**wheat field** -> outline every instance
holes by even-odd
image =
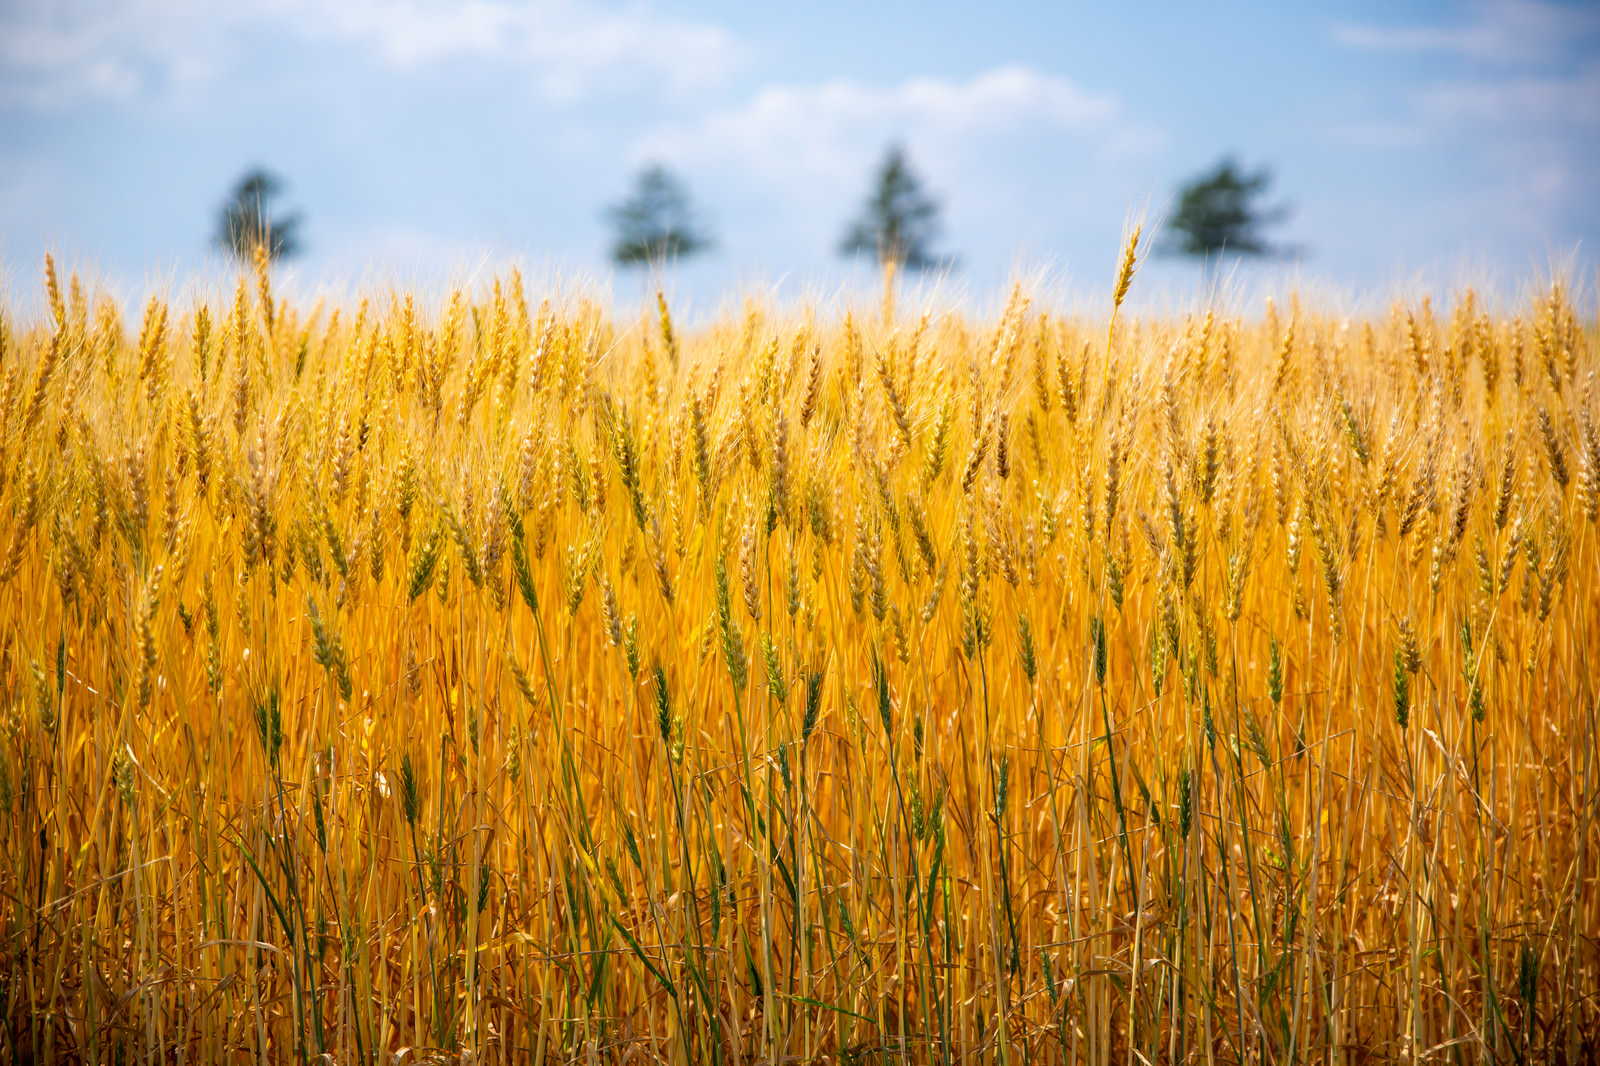
[[[885,301],[830,315],[758,304],[687,330],[664,300],[626,321],[581,295],[527,293],[515,272],[472,292],[369,291],[356,305],[301,307],[274,295],[266,260],[229,290],[129,312],[46,264],[38,320],[4,314],[0,340],[0,1058],[10,1062],[689,1063],[1593,1062],[1600,1053],[1600,764],[1600,456],[1597,336],[1558,284],[1504,313],[1463,291],[1445,311],[1417,301],[1349,320],[1297,300],[1253,315],[1132,316],[1122,307],[1142,252],[1135,233],[1100,317],[1058,315],[1017,288],[995,320]]]

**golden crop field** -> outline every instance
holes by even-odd
[[[1134,238],[1101,317],[1063,317],[1015,290],[997,320],[883,302],[831,315],[759,305],[688,330],[667,303],[628,320],[576,295],[528,293],[515,273],[471,293],[371,291],[357,305],[301,307],[274,295],[266,262],[229,291],[125,311],[46,265],[42,316],[4,315],[0,347],[0,1058],[10,1062],[1089,1063],[1593,1061],[1600,1052],[1600,681],[1600,340],[1557,285],[1507,313],[1471,295],[1346,320],[1297,301],[1255,315],[1130,316],[1122,306],[1138,264]]]

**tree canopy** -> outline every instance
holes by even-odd
[[[638,172],[631,195],[607,209],[606,214],[616,230],[611,255],[618,265],[660,264],[667,260],[690,256],[714,246],[714,238],[696,215],[685,184],[662,165],[651,165]]]
[[[924,190],[921,179],[911,168],[902,145],[889,146],[877,172],[872,188],[858,218],[849,224],[839,246],[840,253],[848,257],[871,251],[883,263],[893,263],[898,267],[918,270],[948,266],[954,257],[935,255],[931,246],[941,231],[939,201]]]
[[[252,261],[257,245],[264,245],[271,260],[296,255],[301,249],[299,234],[302,218],[298,211],[278,215],[271,206],[285,187],[281,178],[259,166],[247,172],[238,181],[229,197],[220,208],[212,242],[215,247],[245,262]]]
[[[1192,179],[1180,189],[1176,209],[1166,224],[1166,239],[1158,248],[1164,253],[1208,258],[1226,253],[1242,255],[1274,255],[1284,250],[1267,240],[1262,231],[1285,220],[1289,212],[1287,206],[1264,206],[1260,202],[1272,180],[1268,168],[1246,173],[1230,158],[1224,158],[1214,169]]]

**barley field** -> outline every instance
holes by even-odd
[[[298,306],[275,295],[264,259],[232,289],[125,310],[45,264],[40,316],[2,315],[0,383],[0,1059],[11,1062],[683,1063],[1593,1062],[1600,1053],[1600,764],[1600,404],[1596,328],[1556,285],[1506,311],[1466,293],[1348,320],[1296,299],[1252,315],[1133,316],[1123,307],[1142,251],[1134,234],[1099,317],[1061,316],[1017,288],[996,319],[875,301],[830,314],[759,305],[686,329],[665,300],[633,319],[572,293],[529,293],[515,272],[469,292],[370,291],[352,306]]]

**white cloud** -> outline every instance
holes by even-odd
[[[465,59],[503,64],[524,72],[539,93],[560,100],[641,88],[675,92],[720,82],[744,63],[740,45],[721,27],[662,16],[645,7],[605,8],[563,0],[356,0],[258,0],[219,4],[188,0],[69,0],[35,3],[0,1],[0,102],[51,107],[96,98],[123,98],[209,83],[240,58],[252,37],[267,34],[369,50],[380,63],[402,70],[433,62]]]
[[[1358,50],[1402,54],[1444,54],[1472,60],[1502,63],[1547,63],[1553,58],[1583,49],[1582,40],[1600,31],[1600,14],[1592,9],[1539,0],[1481,0],[1464,8],[1471,16],[1464,24],[1441,26],[1382,26],[1367,24],[1340,23],[1332,26],[1332,38],[1338,43]]]
[[[1600,60],[1595,57],[1600,34],[1600,9],[1530,0],[1501,0],[1470,5],[1459,24],[1401,28],[1345,25],[1334,28],[1334,40],[1352,48],[1393,53],[1405,62],[1432,53],[1455,63],[1419,65],[1421,80],[1378,103],[1382,110],[1349,123],[1340,131],[1345,141],[1371,148],[1397,148],[1430,153],[1448,149],[1479,160],[1481,184],[1459,216],[1531,233],[1563,234],[1593,215],[1595,166],[1600,165]]]
[[[1458,28],[1394,28],[1342,23],[1333,26],[1332,35],[1336,42],[1359,50],[1379,52],[1413,53],[1442,52],[1464,55],[1484,55],[1493,51],[1498,43],[1486,27]]]
[[[717,84],[743,64],[740,47],[724,29],[708,24],[683,22],[657,15],[646,8],[610,10],[563,0],[470,0],[459,4],[441,0],[349,0],[339,3],[291,0],[304,32],[370,44],[392,65],[406,67],[449,58],[470,57],[527,65],[536,85],[548,95],[568,99],[610,87],[664,86],[673,91]]]
[[[709,114],[691,123],[664,127],[644,137],[634,152],[639,161],[658,158],[732,164],[764,175],[782,175],[810,182],[860,182],[864,167],[891,140],[906,141],[917,151],[952,164],[969,160],[972,149],[997,140],[1071,140],[1101,163],[1149,151],[1159,139],[1148,127],[1126,120],[1114,98],[1084,92],[1066,79],[1021,67],[1005,67],[962,81],[939,78],[915,78],[885,88],[839,79],[812,86],[768,86],[740,106]]]
[[[1434,80],[1388,99],[1383,113],[1355,118],[1338,127],[1335,134],[1346,143],[1367,147],[1433,150],[1448,143],[1476,144],[1506,165],[1514,165],[1532,151],[1576,160],[1581,157],[1598,162],[1596,131],[1600,129],[1600,60],[1591,60],[1572,74],[1499,74]]]
[[[1592,62],[1575,75],[1566,77],[1522,77],[1437,84],[1423,91],[1416,99],[1417,110],[1424,118],[1440,122],[1515,124],[1524,127],[1600,127],[1600,62]]]
[[[199,82],[213,74],[228,20],[210,16],[206,5],[188,0],[64,0],[60,3],[6,3],[0,6],[0,102],[49,106],[70,103],[85,97],[127,97],[151,87]]]
[[[1600,63],[1593,58],[1600,27],[1600,9],[1529,0],[1502,0],[1471,5],[1463,22],[1450,26],[1387,28],[1347,25],[1334,28],[1334,39],[1350,47],[1407,56],[1435,54],[1460,60],[1448,75],[1435,75],[1421,86],[1397,97],[1390,115],[1370,119],[1344,131],[1352,142],[1429,151],[1451,146],[1479,155],[1483,172],[1476,190],[1443,205],[1478,232],[1541,234],[1549,238],[1571,232],[1594,202],[1595,132],[1600,125]]]

